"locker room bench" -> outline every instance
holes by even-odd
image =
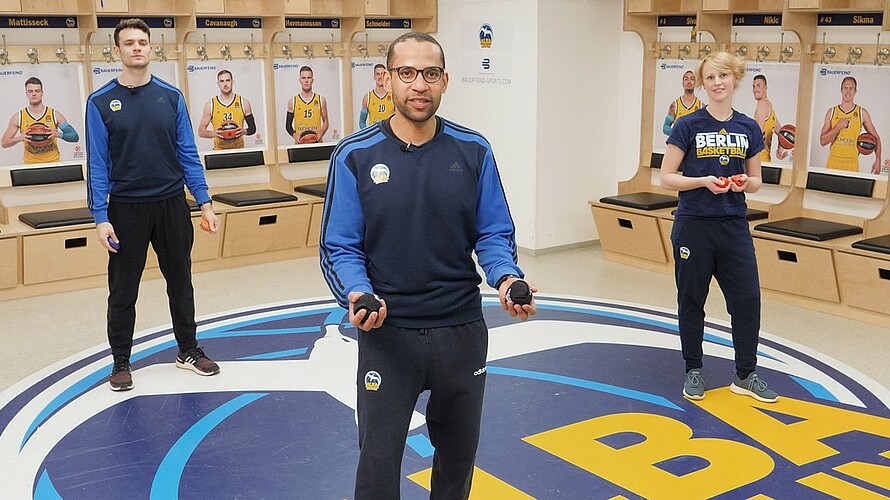
[[[285,184],[273,175],[273,169],[266,160],[264,151],[255,150],[204,155],[204,161],[207,179],[215,209],[220,212],[223,222],[222,233],[222,257],[226,258],[305,248],[311,213],[310,203],[280,189]]]
[[[307,237],[307,247],[317,248],[321,225],[324,198],[326,193],[326,177],[330,158],[336,146],[331,144],[322,144],[324,145],[292,146],[283,151],[285,161],[279,163],[278,168],[281,176],[289,182],[292,190],[299,194],[300,199],[309,202],[311,206],[311,214],[309,230]]]
[[[670,272],[670,252],[665,249],[664,220],[671,218],[670,212],[677,204],[679,200],[673,193],[669,193],[658,186],[655,174],[660,168],[663,154],[654,152],[649,155],[649,165],[641,164],[634,178],[619,184],[619,194],[588,201],[597,230],[602,248],[607,259],[662,272]]]
[[[863,233],[862,225],[847,224],[819,218],[809,217],[794,217],[792,218],[772,221],[756,225],[754,230],[817,241],[823,241]],[[806,189],[851,196],[871,197],[874,190],[874,179],[840,176],[825,173],[811,172],[807,175]]]
[[[802,185],[797,186],[801,205],[800,209],[782,212],[786,216],[754,226],[753,235],[760,270],[761,286],[766,289],[793,297],[801,297],[838,305],[844,300],[840,285],[846,278],[842,275],[846,273],[838,255],[839,249],[850,248],[853,242],[860,239],[866,221],[864,217],[807,208],[807,198],[818,197],[824,203],[830,203],[840,207],[856,204],[856,200],[873,201],[875,180],[871,178],[810,171],[799,181]]]
[[[5,175],[2,183],[3,221],[7,226],[7,233],[16,239],[4,240],[11,254],[2,260],[12,259],[13,245],[15,266],[14,281],[5,280],[2,287],[10,288],[98,275],[105,272],[106,254],[96,240],[92,216],[84,206],[84,167],[80,162],[44,166],[18,166],[8,169],[8,184]]]
[[[670,233],[673,225],[674,209],[679,201],[675,195],[659,192],[641,191],[604,197],[599,200],[589,202],[603,249],[607,258],[621,262],[626,262],[664,272],[673,272],[672,246],[670,240]],[[781,185],[782,169],[778,167],[763,166],[763,184]],[[749,207],[747,215],[748,220],[762,219],[768,217],[768,211],[760,208]],[[652,152],[649,169],[660,169],[663,154]],[[761,204],[764,208],[768,208],[766,204]]]

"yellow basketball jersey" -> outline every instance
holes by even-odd
[[[391,92],[387,92],[383,97],[378,97],[375,91],[371,90],[368,94],[368,125],[370,125],[388,118],[394,114],[394,109]]]
[[[691,106],[687,107],[683,101],[682,96],[675,99],[675,122],[684,116],[690,114],[695,111],[701,108],[701,103],[700,99],[696,96]]]
[[[317,131],[321,128],[321,98],[316,92],[309,102],[305,102],[299,94],[293,96],[294,108],[293,128],[298,134],[303,131],[309,129]]]
[[[771,146],[777,119],[772,105],[770,103],[770,112],[763,125],[763,138],[765,146],[760,155],[761,161],[771,161]]]
[[[861,109],[859,105],[854,105],[853,109],[848,112],[843,111],[839,105],[833,108],[830,124],[834,128],[842,117],[849,119],[848,127],[840,131],[830,147],[830,153],[826,164],[827,168],[849,171],[859,171],[859,154],[856,143],[861,130]]]
[[[24,147],[24,164],[55,162],[60,161],[60,153],[58,147],[56,138],[52,137],[47,145],[38,147],[26,141],[23,143]],[[27,108],[23,108],[20,112],[19,128],[24,135],[29,127],[36,123],[41,123],[53,131],[57,130],[57,125],[54,110],[47,106],[43,115],[39,118],[35,118],[30,115]]]
[[[232,102],[225,106],[216,95],[212,100],[212,108],[211,121],[213,129],[218,130],[224,121],[233,121],[243,128],[244,118],[244,114],[240,95],[235,94]],[[214,150],[244,148],[244,138],[242,136],[232,140],[223,140],[218,137],[214,137]]]

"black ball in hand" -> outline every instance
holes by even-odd
[[[358,315],[361,310],[368,310],[366,316],[373,312],[378,312],[382,304],[373,294],[364,293],[353,306],[354,315]]]
[[[506,292],[506,300],[515,304],[520,305],[530,304],[533,296],[528,284],[522,280],[515,280],[508,288]]]

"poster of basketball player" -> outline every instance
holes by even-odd
[[[353,58],[352,65],[352,110],[356,121],[351,130],[359,130],[391,116],[394,112],[394,108],[390,89],[383,86],[386,73],[385,58]]]
[[[654,107],[654,118],[652,151],[663,153],[666,149],[666,140],[675,122],[684,116],[702,107],[704,92],[696,88],[695,70],[698,64],[697,60],[655,60],[656,68]]]
[[[842,171],[875,174],[887,173],[890,168],[890,158],[884,142],[890,135],[890,109],[886,105],[887,82],[890,71],[887,67],[867,65],[830,65],[818,65],[814,68],[813,99],[809,163],[810,168],[825,168],[831,171]]]
[[[2,147],[0,151],[0,166],[48,163],[64,161],[83,161],[85,144],[83,123],[85,94],[82,63],[67,64],[27,64],[15,63],[5,66],[0,73],[0,95],[4,96],[0,109],[0,119],[2,123]]]
[[[219,60],[188,60],[187,73],[189,93],[189,113],[195,132],[196,141],[199,152],[253,149],[265,149],[267,144],[266,117],[266,99],[264,65],[262,60],[234,59],[229,61]]]
[[[794,153],[793,147],[781,147],[792,145],[787,142],[787,138],[794,137],[782,130],[783,138],[779,138],[780,131],[784,126],[786,131],[795,125],[799,83],[799,63],[759,62],[748,60],[745,77],[735,92],[733,106],[737,110],[755,120],[763,133],[765,148],[760,154],[762,164],[791,167]]]
[[[275,103],[278,119],[276,126],[279,147],[286,147],[296,144],[337,143],[343,135],[341,63],[340,59],[312,58],[276,59],[272,68],[275,82]]]

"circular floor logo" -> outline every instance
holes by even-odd
[[[841,498],[890,495],[890,392],[832,358],[765,334],[759,352],[759,375],[783,396],[777,404],[766,404],[728,391],[734,361],[728,325],[708,321],[705,333],[706,399],[692,403],[681,396],[683,370],[674,312],[644,306],[581,298],[538,296],[539,313],[531,322],[519,323],[501,311],[495,295],[483,297],[490,342],[482,431],[473,486],[475,498],[702,498],[723,495],[727,498],[806,498],[824,494]],[[134,498],[352,498],[357,454],[355,410],[357,343],[343,311],[329,298],[271,305],[219,315],[199,321],[199,341],[223,367],[219,376],[202,378],[173,366],[176,347],[170,328],[140,333],[132,355],[135,390],[117,394],[106,387],[111,357],[103,345],[43,370],[0,395],[0,498],[75,499],[119,498],[122,491]],[[422,395],[411,423],[403,463],[403,498],[427,498],[432,451],[422,413],[427,399]]]

